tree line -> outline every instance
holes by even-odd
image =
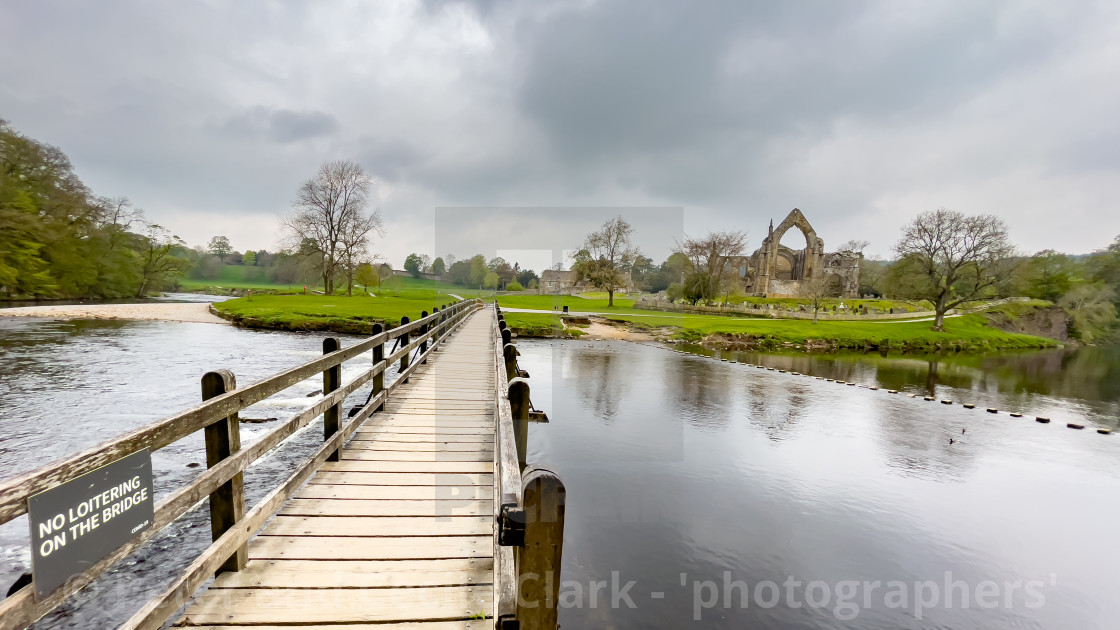
[[[173,287],[177,278],[189,265],[186,244],[164,227],[150,221],[125,198],[109,198],[96,195],[83,184],[65,153],[56,147],[30,139],[0,119],[0,295],[4,299],[90,297],[112,298],[140,296]]]
[[[502,257],[495,257],[488,260],[481,253],[459,261],[452,253],[433,259],[426,254],[410,253],[403,263],[403,269],[415,278],[430,276],[464,287],[481,289],[517,291],[539,288],[539,276],[534,270],[521,268],[518,262],[511,264]]]

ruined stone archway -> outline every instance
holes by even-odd
[[[768,237],[765,243],[766,250],[766,260],[765,265],[766,275],[772,278],[777,278],[779,274],[778,264],[782,238],[789,229],[796,228],[801,231],[806,241],[806,247],[798,258],[797,263],[791,270],[791,280],[800,280],[812,277],[816,275],[823,249],[823,242],[817,235],[814,229],[799,209],[795,208],[787,216],[773,231]]]

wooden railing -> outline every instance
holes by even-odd
[[[201,430],[205,432],[208,469],[155,504],[153,524],[45,597],[37,599],[30,584],[0,602],[0,630],[23,628],[62,604],[68,597],[92,582],[108,568],[137,549],[201,501],[209,496],[213,542],[169,586],[119,627],[157,630],[209,579],[222,570],[237,571],[246,565],[248,541],[297,489],[309,479],[324,461],[337,460],[339,449],[372,414],[382,409],[389,397],[468,314],[481,306],[480,300],[467,300],[443,307],[385,332],[377,323],[372,336],[343,349],[337,338],[324,339],[324,356],[239,389],[233,374],[223,369],[205,374],[202,380],[203,403],[56,462],[0,483],[0,525],[27,512],[29,498],[145,448],[155,451]],[[324,418],[324,442],[300,468],[246,512],[242,484],[242,473],[254,462],[322,414]],[[324,374],[323,398],[246,447],[241,449],[238,412],[319,373]],[[343,424],[340,409],[346,397],[372,381],[371,399]],[[341,364],[372,351],[372,366],[350,381],[341,384]],[[400,371],[392,384],[384,385],[384,373],[390,363],[400,360]],[[385,356],[385,343],[399,340],[399,348]]]
[[[531,419],[546,419],[542,413],[533,411],[529,396],[528,373],[520,369],[517,362],[519,354],[499,307],[495,304],[495,323],[492,331],[495,336],[494,366],[495,374],[494,512],[497,525],[494,536],[494,558],[493,613],[497,630],[555,630],[557,621],[564,520],[565,488],[558,475],[552,471],[527,465],[528,426]]]

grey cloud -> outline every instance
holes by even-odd
[[[1003,214],[1031,251],[1049,246],[1084,251],[1105,245],[1120,228],[1120,217],[1102,206],[1120,194],[1118,146],[1120,61],[1112,44],[1120,16],[1116,3],[926,2],[730,2],[534,0],[431,1],[421,5],[238,2],[164,5],[118,0],[84,3],[0,3],[0,57],[20,62],[0,65],[0,114],[22,131],[67,150],[85,181],[99,194],[127,194],[161,222],[175,227],[174,212],[191,210],[262,216],[286,210],[295,187],[326,159],[356,159],[387,185],[382,208],[388,223],[437,206],[683,206],[688,230],[747,229],[758,235],[768,220],[800,206],[828,242],[870,237],[873,253],[886,253],[907,215],[939,205]],[[1101,227],[1101,236],[1048,229],[1043,218],[1064,207],[1079,207]],[[385,240],[407,253],[416,225]]]
[[[219,125],[218,129],[222,132],[249,138],[262,138],[281,143],[287,143],[332,135],[338,128],[338,121],[332,114],[319,111],[298,111],[257,107],[232,116]]]

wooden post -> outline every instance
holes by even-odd
[[[407,350],[400,360],[399,372],[403,373],[409,367],[409,354]],[[409,336],[409,332],[405,332],[399,337],[400,341],[400,347],[404,348],[408,345]],[[408,324],[411,320],[406,316],[401,318],[401,322],[400,326],[402,327]],[[402,383],[408,383],[407,377]]]
[[[530,404],[530,390],[529,385],[524,379],[514,378],[509,381],[508,396],[512,413],[513,426],[518,460],[520,468],[523,472],[526,466],[528,423]]]
[[[515,345],[511,343],[503,345],[503,352],[507,376],[507,379],[511,381],[519,376],[516,359],[518,352]]]
[[[509,328],[501,329],[501,335],[503,346],[512,343],[512,332]]]
[[[523,503],[526,521],[524,546],[519,550],[518,579],[519,584],[517,617],[521,630],[554,630],[557,626],[558,598],[561,581],[561,568],[566,495],[564,484],[555,472],[534,466],[523,473]]]
[[[497,323],[499,330],[504,330],[508,327],[507,326],[506,322],[503,316],[499,314],[499,318],[497,322]]]
[[[421,336],[422,334],[422,339],[419,345],[419,353],[422,357],[426,351],[428,343],[426,337],[426,335],[429,329],[429,324],[425,324],[418,329]],[[422,319],[428,316],[428,311],[422,311],[421,315]],[[427,362],[426,358],[421,361],[421,364],[426,364]]]
[[[324,441],[329,440],[339,431],[340,425],[341,400],[324,411]],[[323,395],[326,396],[340,387],[341,375],[341,364],[326,368],[323,372]],[[328,355],[340,349],[339,339],[328,337],[323,340],[323,354]],[[328,461],[334,462],[339,461],[339,451],[337,450],[328,456]]]
[[[433,331],[431,340],[432,344],[433,352],[437,352],[439,348],[439,343],[438,343],[442,330],[441,325],[444,318],[444,315],[439,307],[435,307],[432,313],[440,315],[435,320],[435,324],[430,327]]]
[[[216,541],[228,530],[235,525],[244,517],[245,509],[243,474],[239,472],[209,495],[209,500],[212,540]],[[206,426],[204,433],[208,469],[212,468],[226,458],[240,450],[239,418],[236,413]],[[202,399],[207,400],[237,389],[234,375],[229,370],[217,370],[205,374],[201,379]],[[247,565],[247,543],[239,547],[218,569],[218,573],[239,571]]]
[[[384,390],[384,375],[387,364],[381,371],[372,378],[373,387],[371,395],[375,396]],[[373,351],[372,362],[374,366],[383,361],[385,356],[385,346],[383,342],[373,346]],[[384,330],[383,324],[374,324],[373,331],[374,336],[381,334]],[[383,411],[384,403],[378,406],[377,411]]]

